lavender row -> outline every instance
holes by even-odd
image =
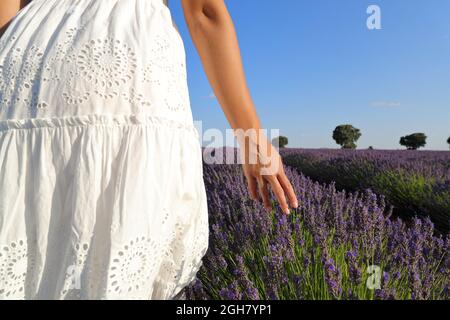
[[[384,195],[388,203],[393,205],[395,214],[405,218],[417,215],[425,217],[429,216],[441,231],[450,231],[450,152],[430,151],[390,151],[368,150],[330,150],[282,149],[281,153],[285,163],[293,167],[314,180],[324,183],[335,182],[337,188],[352,191],[362,191],[368,188],[372,189],[375,193]]]

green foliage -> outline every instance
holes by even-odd
[[[322,248],[315,243],[312,233],[308,229],[299,213],[292,213],[292,220],[299,219],[301,234],[293,235],[294,253],[294,259],[290,260],[286,259],[282,264],[289,278],[296,274],[303,274],[303,279],[301,286],[301,293],[295,290],[295,284],[291,281],[287,283],[278,294],[280,300],[302,299],[311,300],[332,300],[337,299],[331,295],[325,277],[325,272],[322,259]],[[374,299],[374,292],[367,287],[367,281],[370,275],[366,270],[371,263],[372,258],[366,261],[359,258],[357,263],[362,272],[360,280],[355,284],[350,278],[349,266],[345,259],[346,253],[352,249],[351,244],[344,244],[336,245],[334,242],[334,234],[331,234],[326,241],[326,250],[335,263],[335,267],[342,271],[340,284],[342,285],[342,292],[338,299],[349,299],[370,300]],[[267,250],[270,238],[266,237],[262,239],[260,247],[254,247],[253,250],[245,255],[246,265],[249,271],[250,279],[253,283],[260,284],[256,287],[261,294],[263,299],[271,299],[267,292],[266,284],[259,278],[266,263],[263,258],[271,255]],[[399,297],[407,300],[410,296]],[[305,259],[310,262],[305,264]],[[385,268],[383,263],[380,268]],[[351,298],[347,295],[351,292]],[[404,291],[399,288],[399,292]],[[404,276],[407,277],[407,271]]]
[[[361,137],[361,133],[359,129],[356,128],[351,125],[345,124],[347,125],[341,125],[336,127],[333,133],[333,138],[336,142],[337,144],[341,145],[343,149],[356,149],[356,144],[357,140]]]
[[[450,192],[444,188],[440,189],[436,187],[436,180],[419,174],[412,174],[404,170],[400,169],[398,170],[388,171],[381,173],[374,177],[373,182],[373,188],[375,192],[385,195],[390,202],[394,203],[396,208],[403,212],[407,212],[418,215],[431,214],[434,221],[442,225],[448,224],[448,212],[450,212]]]
[[[400,145],[407,147],[408,150],[416,150],[426,145],[426,141],[427,137],[424,133],[416,133],[409,135],[400,138]]]
[[[284,136],[280,136],[278,137],[277,137],[272,140],[272,144],[280,146],[278,147],[280,148],[285,148],[288,143],[288,138]]]

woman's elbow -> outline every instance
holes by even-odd
[[[185,15],[186,21],[189,25],[198,25],[205,21],[216,22],[220,20],[227,15],[227,12],[225,4],[223,0],[182,0],[183,11]]]

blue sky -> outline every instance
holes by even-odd
[[[358,148],[400,149],[398,142],[402,135],[417,132],[425,132],[428,136],[427,149],[448,149],[446,141],[450,134],[450,0],[376,0],[372,1],[358,0],[227,0],[227,5],[236,27],[249,86],[264,128],[271,129],[280,129],[280,133],[289,137],[289,147],[320,148],[337,147],[331,137],[333,129],[340,124],[352,124],[361,130],[363,135],[358,142]],[[216,99],[211,97],[212,92],[185,24],[179,0],[171,0],[170,4],[172,15],[184,40],[187,56],[189,89],[194,120],[201,120],[203,130],[210,128],[224,130],[229,127]],[[369,30],[366,25],[368,5],[377,4],[381,9],[382,30]]]

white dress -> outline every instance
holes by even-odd
[[[171,13],[161,0],[34,0],[17,14],[0,40],[0,299],[172,299],[195,277],[208,246],[208,219],[199,134],[193,122],[187,85],[184,44],[172,21]]]

